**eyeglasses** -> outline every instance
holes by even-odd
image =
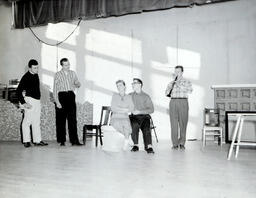
[[[141,84],[138,82],[133,82],[132,85],[137,84]]]

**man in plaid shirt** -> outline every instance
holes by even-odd
[[[192,85],[190,81],[186,79],[184,79],[182,75],[183,75],[184,67],[179,65],[175,67],[175,76],[173,81],[172,81],[168,84],[165,92],[166,96],[171,97],[171,99],[169,105],[169,111],[171,126],[171,134],[173,146],[172,148],[176,150],[180,147],[181,151],[185,149],[186,134],[186,130],[188,121],[188,96],[192,91]],[[180,129],[180,135],[178,132],[178,126]]]

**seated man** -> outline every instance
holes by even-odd
[[[134,145],[131,151],[135,152],[139,150],[138,143],[139,133],[139,129],[141,129],[143,134],[144,146],[145,150],[149,153],[154,153],[152,146],[152,140],[150,126],[150,114],[154,112],[154,108],[153,104],[149,95],[142,91],[143,82],[139,79],[134,77],[132,85],[134,92],[130,93],[132,97],[133,102],[134,106],[134,110],[130,116],[130,119],[132,127],[132,139],[134,143]]]

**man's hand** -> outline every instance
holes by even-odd
[[[24,108],[29,109],[33,108],[32,107],[32,105],[28,103],[25,103],[23,104]]]
[[[82,84],[78,81],[75,81],[74,83],[76,88],[79,88],[81,85]]]
[[[56,103],[57,108],[60,108],[58,109],[62,108],[61,104],[60,103]]]

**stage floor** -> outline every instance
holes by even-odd
[[[0,142],[0,197],[3,198],[53,198],[64,198],[68,197],[85,198],[143,198],[200,197],[205,198],[209,197],[224,198],[233,197],[245,198],[256,197],[256,191],[255,185],[256,177],[256,149],[241,148],[237,159],[233,158],[227,162],[227,156],[229,145],[225,145],[221,148],[211,143],[202,150],[200,141],[187,142],[185,152],[172,150],[170,141],[161,141],[154,145],[155,151],[154,155],[145,153],[142,146],[140,151],[135,153],[128,151],[124,151],[117,153],[106,152],[100,148],[95,148],[90,142],[86,146],[74,147],[67,143],[65,147],[61,147],[55,142],[49,142],[49,146],[24,148],[20,142]]]

